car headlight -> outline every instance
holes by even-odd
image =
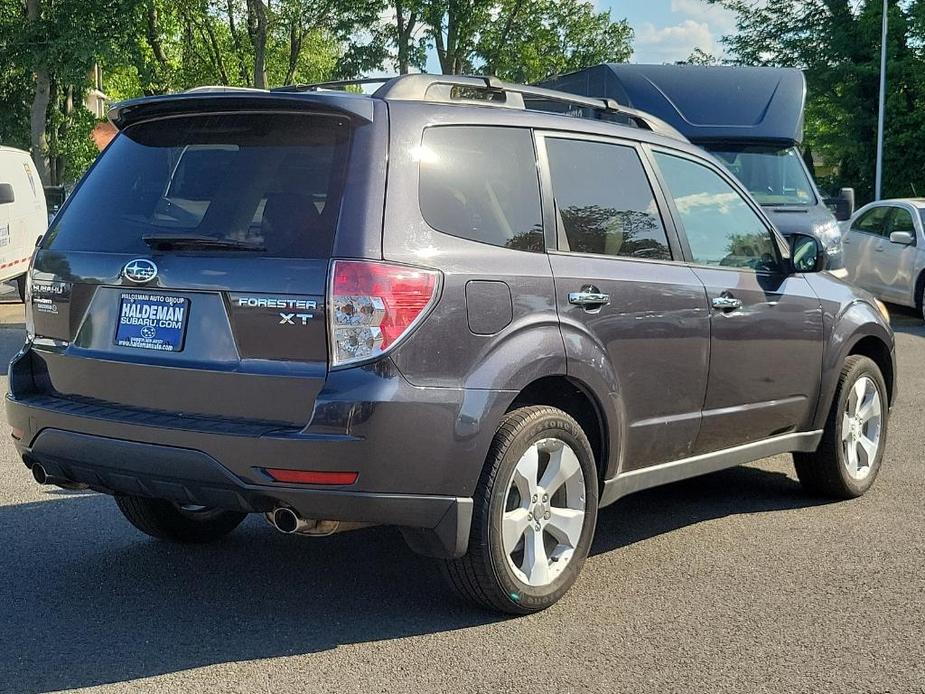
[[[823,247],[827,253],[831,254],[840,252],[842,247],[842,233],[836,221],[832,220],[815,228],[815,232]]]
[[[882,301],[875,299],[875,303],[877,307],[881,314],[888,323],[890,322],[890,314],[888,309],[886,305]]]

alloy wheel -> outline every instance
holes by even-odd
[[[845,464],[849,474],[854,480],[863,480],[870,474],[881,443],[882,405],[880,393],[874,381],[867,376],[862,376],[854,384],[848,398],[842,421],[842,442]]]
[[[581,464],[572,448],[561,439],[547,438],[533,443],[518,461],[508,485],[506,500],[501,523],[503,549],[510,567],[517,578],[525,584],[536,587],[550,584],[559,576],[571,560],[582,534],[585,518],[586,489]]]

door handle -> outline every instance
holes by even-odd
[[[712,299],[712,304],[713,308],[724,311],[730,311],[740,309],[743,305],[741,300],[727,293],[725,293]]]
[[[580,306],[586,309],[591,309],[600,308],[610,303],[610,298],[608,294],[590,289],[583,289],[582,291],[569,293],[568,300],[570,304]]]

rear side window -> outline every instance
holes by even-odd
[[[340,206],[350,131],[345,120],[328,116],[293,114],[242,113],[230,115],[197,115],[143,123],[130,127],[120,134],[97,163],[49,232],[46,247],[58,250],[141,253],[152,250],[199,249],[215,252],[247,251],[274,257],[329,257]]]
[[[532,134],[527,129],[471,126],[444,126],[425,129],[419,154],[420,166],[419,200],[423,219],[434,229],[455,236],[512,249],[543,252],[544,244],[538,177]]]
[[[636,150],[628,146],[568,139],[547,138],[546,143],[560,229],[560,249],[574,252],[646,259],[670,259],[671,255],[667,238],[652,190]]]

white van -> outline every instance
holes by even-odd
[[[0,283],[14,280],[19,290],[20,298],[24,297],[25,275],[38,238],[46,231],[48,223],[47,209],[41,180],[29,154],[21,150],[0,146]]]

